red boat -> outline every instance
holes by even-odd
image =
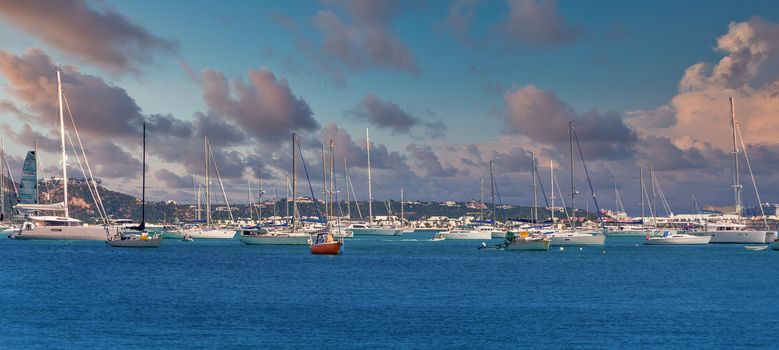
[[[321,233],[317,235],[316,240],[311,246],[311,254],[317,254],[338,255],[343,252],[343,243],[340,241],[333,238],[332,234],[328,233]]]

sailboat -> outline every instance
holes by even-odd
[[[551,243],[551,239],[540,232],[532,234],[528,231],[522,231],[517,234],[509,231],[505,236],[505,240],[499,247],[509,251],[548,251]],[[532,164],[532,168],[531,172],[533,195],[533,204],[531,214],[533,225],[538,224],[538,204],[536,186],[536,179],[538,174],[537,169],[535,154],[531,152]]]
[[[571,172],[571,207],[573,211],[573,218],[570,220],[571,224],[571,229],[557,231],[550,234],[552,246],[579,246],[604,245],[606,236],[599,230],[591,230],[580,228],[576,228],[575,223],[576,222],[574,200],[576,193],[574,182],[574,160],[573,143],[575,138],[578,147],[578,141],[572,121],[569,124]],[[579,147],[579,152],[589,183],[589,176],[584,158]],[[592,197],[595,202],[599,217],[600,219],[600,212],[597,206],[597,201],[594,195],[594,191],[590,182],[590,188]]]
[[[297,179],[296,146],[298,146],[297,136],[294,132],[292,135],[292,202],[293,212],[292,227],[287,227],[283,229],[273,230],[269,230],[264,228],[259,225],[257,230],[245,231],[240,233],[240,241],[248,245],[307,245],[311,240],[311,236],[307,233],[302,231],[299,226],[299,215],[297,203]]]
[[[334,214],[333,198],[335,193],[334,180],[334,170],[333,141],[331,138],[330,143],[330,153],[329,162],[324,159],[323,167],[327,167],[327,163],[329,163],[329,184],[325,192],[325,198],[324,202],[325,206],[325,217],[327,221],[327,229],[323,232],[319,232],[310,246],[310,250],[312,254],[334,255],[339,255],[343,253],[344,247],[344,243],[343,236],[337,238],[335,233],[340,233],[341,229],[340,225],[334,225],[332,218],[336,216]],[[327,185],[328,178],[326,175],[324,180]]]
[[[146,126],[144,122],[143,127],[143,155],[142,178],[142,196],[141,200],[142,210],[142,214],[141,221],[137,227],[134,227],[126,231],[116,230],[116,234],[108,236],[106,243],[113,247],[144,248],[156,248],[160,246],[163,240],[162,234],[156,233],[149,233],[146,228],[145,215],[145,189],[146,161]],[[131,233],[131,231],[136,231],[139,233]]]
[[[213,160],[215,166],[216,165],[207,135],[204,135],[205,163],[205,201],[206,225],[203,227],[196,227],[183,231],[179,233],[182,237],[187,235],[191,238],[196,239],[233,239],[236,233],[234,229],[227,227],[217,227],[212,223],[211,212],[210,175],[210,165]],[[232,220],[232,211],[219,175],[218,168],[215,167],[224,199]]]
[[[362,235],[363,236],[394,236],[402,234],[402,230],[396,227],[378,225],[373,222],[372,207],[373,198],[372,195],[371,169],[370,154],[370,145],[368,128],[366,128],[366,146],[368,163],[368,193],[369,223],[366,225],[352,225],[350,229],[354,236]]]
[[[109,233],[109,225],[91,226],[86,226],[80,220],[69,217],[68,202],[68,190],[67,159],[65,147],[65,135],[63,105],[63,96],[60,70],[57,70],[58,105],[60,128],[60,161],[62,169],[63,195],[63,202],[51,204],[39,204],[36,197],[35,203],[27,203],[17,204],[14,208],[25,215],[25,221],[21,226],[18,232],[11,234],[8,238],[17,239],[66,240],[91,240],[104,241]],[[36,215],[40,211],[59,212],[63,215]],[[31,166],[35,167],[34,160]],[[37,185],[37,174],[36,176],[35,182]],[[25,167],[29,166],[26,161]]]
[[[777,237],[776,231],[768,231],[768,226],[765,220],[765,213],[762,215],[765,225],[766,230],[753,230],[747,229],[746,225],[742,223],[742,186],[740,180],[738,156],[739,150],[737,141],[739,140],[744,152],[745,157],[751,176],[752,174],[751,167],[736,118],[735,113],[734,99],[730,97],[731,115],[731,121],[733,145],[733,188],[734,192],[736,213],[738,219],[736,223],[707,223],[705,229],[705,234],[711,235],[711,243],[761,244],[770,243],[774,241]],[[752,176],[753,185],[758,199],[758,203],[761,203],[754,176]],[[760,205],[761,213],[762,211],[762,205]]]
[[[653,219],[653,229],[646,232],[644,244],[647,245],[704,245],[710,242],[712,236],[706,235],[692,234],[675,229],[671,229],[657,230],[657,207],[654,200],[650,202],[647,198],[651,215]],[[655,199],[655,183],[659,193],[661,194],[661,199],[664,198],[663,193],[658,180],[657,182],[651,165],[650,163],[650,178],[652,190],[652,198]],[[649,195],[644,188],[643,194]]]

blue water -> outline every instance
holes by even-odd
[[[189,243],[168,239],[161,249],[138,250],[111,248],[99,242],[16,241],[0,239],[0,347],[5,348],[364,348],[737,348],[775,348],[779,321],[775,297],[779,281],[775,272],[779,251],[746,252],[740,244],[679,247],[642,246],[640,239],[609,239],[605,248],[571,248],[541,252],[477,251],[478,242],[452,241],[429,242],[426,235],[411,236],[412,240],[373,238],[347,241],[345,256],[311,256],[306,247],[247,246],[237,241],[200,241]]]

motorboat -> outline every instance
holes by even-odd
[[[712,244],[765,244],[773,242],[777,237],[776,231],[756,230],[747,229],[746,225],[737,223],[712,223],[706,225],[703,234],[710,235]]]
[[[744,249],[751,251],[760,251],[765,250],[770,246],[766,245],[748,245],[743,247],[746,248]]]
[[[551,246],[593,246],[604,245],[606,236],[598,230],[567,230],[563,231],[558,231],[546,234],[551,238]]]
[[[488,240],[492,239],[492,235],[491,231],[487,230],[478,230],[474,228],[469,228],[465,228],[451,229],[451,230],[440,232],[441,236],[449,240]]]
[[[394,227],[370,225],[366,224],[355,223],[350,225],[346,230],[351,231],[354,236],[398,236],[402,234],[402,230]]]
[[[501,248],[508,251],[548,251],[551,244],[551,239],[543,234],[531,234],[527,231],[522,231],[517,234],[510,232],[507,233],[505,242],[500,245]]]

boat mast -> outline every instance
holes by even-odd
[[[4,139],[0,143],[0,221],[4,220],[5,210],[5,188],[6,184],[5,177],[5,152]]]
[[[400,191],[401,197],[401,219],[401,225],[404,225],[404,191],[402,187]]]
[[[262,188],[262,178],[261,165],[258,164],[258,183],[259,193],[258,200],[259,204],[257,208],[258,212],[258,219],[261,225],[262,221],[262,196],[264,192]]]
[[[575,195],[576,194],[574,184],[574,167],[573,144],[573,121],[569,121],[569,132],[570,154],[570,162],[571,184],[571,201],[572,213],[571,224],[572,228],[575,228],[576,210],[574,203]]]
[[[496,216],[495,195],[495,185],[493,169],[493,163],[492,158],[489,163],[490,167],[491,186],[492,206],[492,219],[494,225],[495,223]]]
[[[742,202],[741,193],[742,187],[740,183],[739,172],[738,155],[739,151],[737,146],[736,131],[736,122],[734,101],[733,97],[730,97],[732,134],[733,146],[733,185],[736,215],[737,215],[740,222],[742,210],[741,206]]]
[[[207,226],[211,226],[210,194],[210,190],[209,163],[209,150],[208,139],[206,134],[204,134],[204,143],[205,165],[205,200],[206,222]]]
[[[640,195],[641,219],[642,229],[644,226],[645,214],[644,193],[644,185],[643,170],[643,166],[641,166],[640,169]]]
[[[334,143],[333,139],[330,139],[330,145],[328,161],[329,163],[329,207],[330,215],[335,217],[334,204],[335,204],[334,197],[335,193],[334,170]]]
[[[296,153],[295,155],[296,147],[296,133],[293,133],[292,136],[292,204],[293,212],[291,220],[292,220],[292,228],[294,232],[298,221],[294,219],[297,213],[296,198]],[[287,213],[288,218],[290,213]]]
[[[366,127],[366,145],[368,165],[368,194],[369,224],[373,225],[372,224],[372,217],[373,219],[372,210],[372,199],[373,201],[372,194],[371,173],[370,150],[369,131]]]
[[[329,212],[329,203],[328,198],[329,192],[327,174],[327,162],[325,156],[325,146],[323,142],[321,147],[323,178],[323,202],[325,210],[325,221],[328,222]]]
[[[480,212],[481,220],[484,220],[484,197],[483,188],[484,180],[483,182],[483,177],[484,176],[480,177]]]
[[[538,219],[537,210],[537,193],[535,173],[535,157],[534,152],[531,152],[531,163],[532,161],[531,168],[532,187],[533,195],[533,206],[531,211],[532,219],[533,223],[537,223]]]
[[[63,108],[62,94],[61,73],[58,66],[57,73],[58,97],[58,101],[60,125],[60,134],[61,142],[60,146],[62,167],[63,187],[64,216],[69,218],[68,201],[68,188],[67,165],[67,159],[65,145],[64,117]]]
[[[554,173],[553,160],[550,160],[550,173],[551,195],[551,206],[550,210],[552,225],[554,225],[555,221],[555,194]]]
[[[142,231],[145,227],[145,193],[146,185],[145,187],[146,164],[146,127],[144,121],[143,126],[143,154],[142,177],[142,215],[141,222],[139,226]]]
[[[350,201],[349,184],[350,182],[347,168],[346,157],[344,157],[343,160],[344,168],[345,184],[347,196],[347,215],[350,220],[351,220],[351,210]],[[356,197],[355,200],[356,202]]]
[[[657,227],[657,213],[656,202],[655,183],[654,179],[653,166],[651,162],[649,165],[650,178],[652,197],[651,211],[653,216],[653,223],[655,230]]]

